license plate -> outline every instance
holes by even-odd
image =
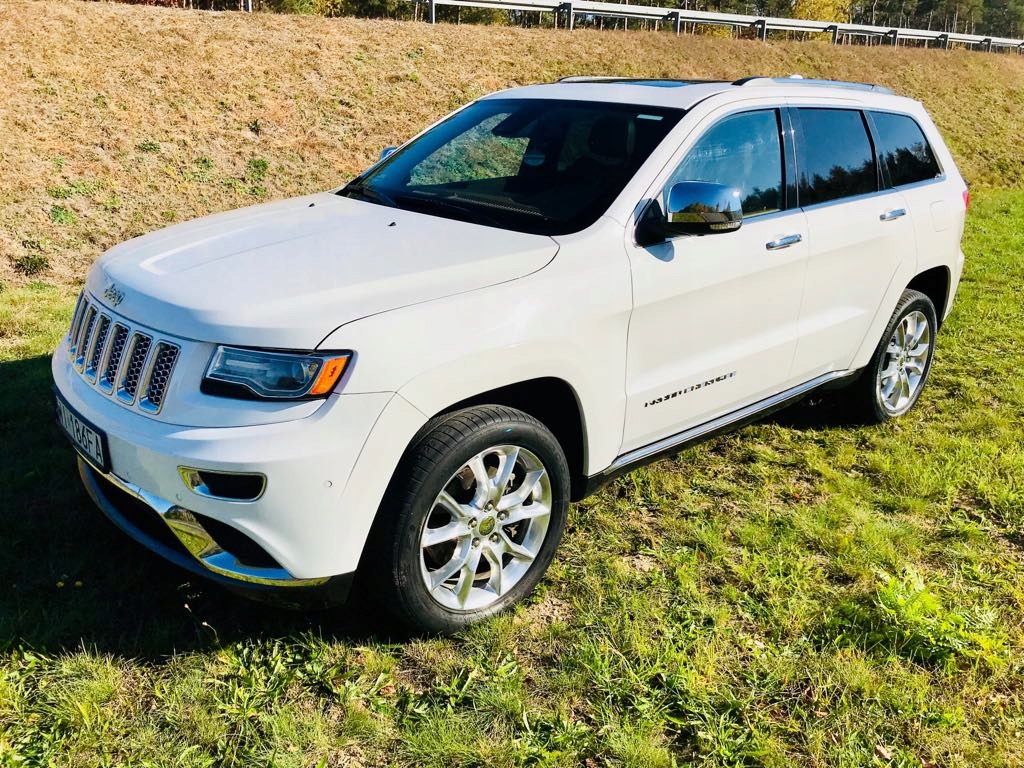
[[[78,451],[84,457],[104,473],[109,472],[109,457],[106,434],[78,414],[73,408],[65,402],[62,396],[55,392],[57,422]]]

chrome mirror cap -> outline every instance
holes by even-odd
[[[737,188],[710,182],[685,181],[673,185],[669,192],[667,204],[667,227],[674,232],[689,234],[707,234],[733,231],[740,228],[743,216],[741,202],[741,191]]]

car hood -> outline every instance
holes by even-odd
[[[325,193],[205,217],[142,236],[116,246],[99,259],[90,274],[86,288],[97,299],[134,322],[184,338],[239,345],[311,350],[336,327],[366,316],[512,280],[542,268],[555,256],[558,246],[550,237],[508,231],[396,209]]]

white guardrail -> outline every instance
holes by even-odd
[[[837,43],[847,36],[875,38],[896,46],[901,40],[925,41],[946,49],[955,43],[971,46],[980,46],[980,50],[1013,49],[1024,55],[1024,40],[932,30],[897,28],[848,23],[710,12],[653,6],[634,5],[593,0],[410,0],[426,5],[425,21],[435,23],[437,6],[454,6],[528,12],[554,13],[557,27],[559,17],[564,18],[563,27],[573,30],[574,18],[578,16],[650,20],[674,24],[676,33],[680,33],[684,23],[726,26],[735,29],[752,29],[760,40],[766,40],[768,31],[806,32],[831,34],[832,42]]]

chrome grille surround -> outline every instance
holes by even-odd
[[[114,329],[102,374],[98,382],[98,387],[106,394],[112,394],[114,382],[123,357],[123,353],[128,340],[129,332],[128,328],[120,323],[114,323]]]
[[[74,365],[80,371],[84,368],[85,359],[91,339],[98,313],[95,306],[89,306],[85,311],[75,347],[76,353],[74,359]]]
[[[84,371],[84,376],[89,379],[95,381],[97,375],[97,371],[106,346],[106,341],[111,325],[110,317],[106,315],[100,315],[94,336],[87,354],[88,361]]]
[[[129,407],[137,408],[149,414],[160,412],[181,349],[179,344],[160,338],[150,330],[136,326],[119,317],[83,293],[78,300],[67,339],[68,354],[73,366],[84,379],[102,393]]]
[[[146,385],[144,389],[139,403],[139,407],[149,412],[154,413],[159,411],[162,404],[164,395],[180,351],[177,346],[161,341],[156,344],[156,350],[153,354]]]
[[[152,347],[152,336],[134,332],[130,340],[127,354],[125,356],[126,362],[119,377],[116,392],[117,398],[128,404],[134,403],[139,388],[139,384],[146,369],[149,352]]]

